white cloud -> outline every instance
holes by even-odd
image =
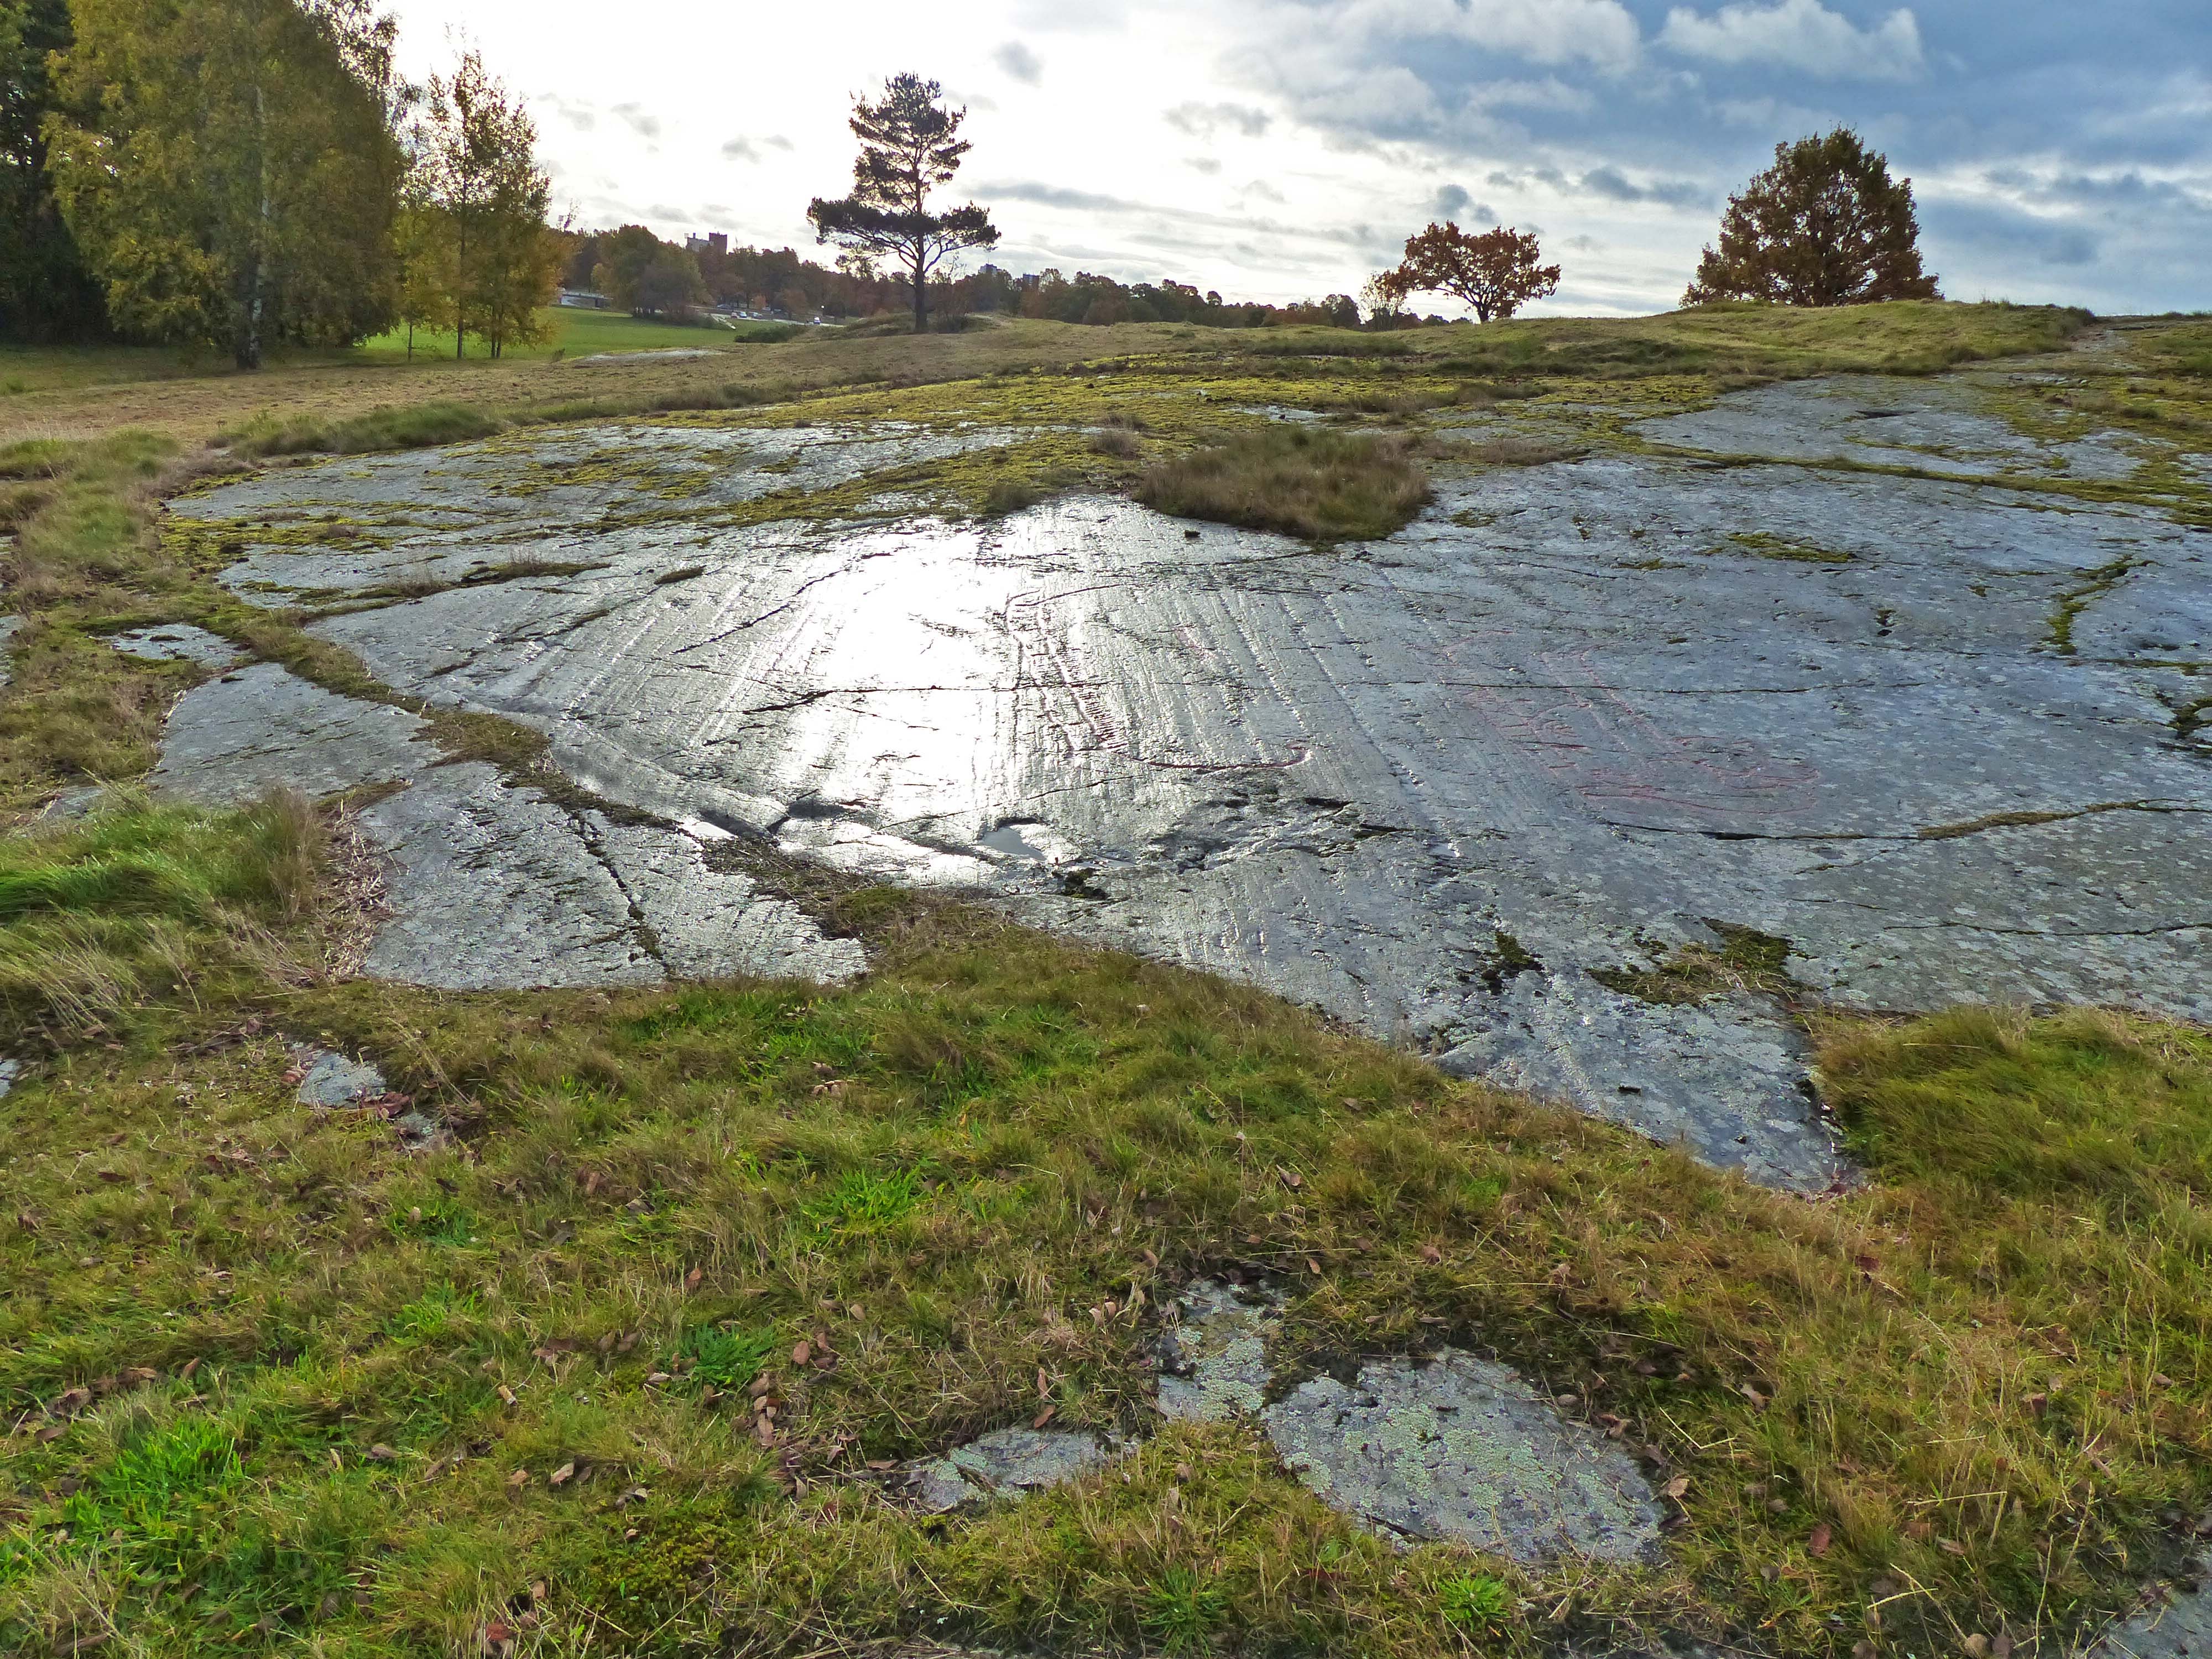
[[[1774,4],[1729,3],[1708,17],[1687,7],[1674,8],[1657,39],[1662,46],[1687,57],[1729,65],[1755,64],[1790,69],[1820,79],[1911,79],[1923,72],[1925,62],[1917,21],[1910,9],[1894,9],[1878,24],[1862,29],[1815,0],[1778,0]]]
[[[1613,70],[1632,66],[1640,55],[1641,33],[1634,16],[1617,0],[1354,0],[1345,14],[1345,23],[1365,34],[1388,39],[1449,38],[1539,64],[1555,64],[1580,62]]]

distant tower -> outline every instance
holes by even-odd
[[[696,254],[710,251],[720,256],[726,256],[728,251],[728,238],[726,234],[717,232],[704,235],[687,234],[685,247],[687,252]]]

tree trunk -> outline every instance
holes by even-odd
[[[258,85],[253,88],[259,180],[258,216],[248,277],[246,325],[236,352],[237,365],[241,370],[256,371],[262,366],[264,298],[264,265],[271,207],[270,199],[268,146],[264,89]]]
[[[926,272],[921,255],[918,252],[911,261],[913,275],[914,331],[918,335],[927,332]]]

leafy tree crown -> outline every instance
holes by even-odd
[[[1828,134],[1777,145],[1775,162],[1729,201],[1716,245],[1706,248],[1683,302],[1692,306],[1731,299],[1759,300],[1794,306],[1826,307],[1893,300],[1937,298],[1936,278],[1923,270],[1911,180],[1891,179],[1886,156],[1868,148],[1856,132],[1840,126]]]
[[[1375,277],[1370,285],[1370,303],[1379,310],[1393,310],[1413,293],[1431,292],[1447,294],[1474,308],[1481,322],[1512,317],[1525,303],[1556,292],[1561,276],[1560,266],[1541,264],[1538,237],[1506,226],[1472,234],[1449,222],[1434,223],[1406,241],[1402,264]]]

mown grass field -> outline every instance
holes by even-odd
[[[316,365],[0,400],[21,441],[0,451],[10,605],[27,617],[0,699],[0,1046],[32,1063],[0,1110],[13,1147],[0,1213],[0,1647],[11,1651],[351,1655],[819,1653],[927,1636],[1036,1650],[1354,1655],[1529,1654],[1689,1635],[1770,1655],[1925,1655],[2066,1646],[2183,1560],[2211,1491],[2212,1036],[2115,1013],[1964,1010],[1902,1024],[1814,1017],[1824,1100],[1870,1173],[1864,1189],[1818,1204],[1752,1189],[1627,1134],[1462,1082],[1237,985],[1049,939],[951,901],[823,880],[810,902],[870,948],[872,973],[849,988],[743,981],[614,993],[440,994],[348,977],[373,894],[343,802],[207,814],[115,793],[89,822],[54,828],[33,815],[58,787],[143,775],[166,706],[197,671],[119,658],[99,636],[132,623],[193,620],[338,690],[382,696],[352,659],[212,583],[226,555],[154,520],[159,494],[247,450],[396,446],[591,413],[721,408],[720,420],[1032,415],[1041,431],[1002,478],[947,472],[952,501],[1071,475],[1136,487],[1146,467],[1234,442],[1173,398],[1117,426],[1135,391],[1176,386],[1288,402],[1419,435],[1424,411],[1472,400],[1691,402],[1744,376],[1945,362],[2057,344],[2069,325],[2049,313],[1924,306],[1803,318],[1754,313],[1392,337],[1012,326],[956,337],[763,344],[707,364]],[[1303,1364],[1453,1344],[1514,1363],[1635,1450],[1674,1498],[1663,1565],[1520,1570],[1442,1545],[1396,1551],[1310,1498],[1244,1426],[1157,1429],[1146,1407],[1156,1311],[1188,1278],[1229,1268],[1282,1285]],[[924,1521],[888,1499],[873,1468],[1051,1410],[1054,1422],[1145,1433],[1143,1450],[1086,1481],[971,1520]],[[382,1103],[330,1114],[296,1103],[291,1039],[364,1053],[450,1137],[410,1151]],[[2183,430],[2209,404],[2185,349],[2174,370],[2089,390],[2146,429]],[[440,717],[449,750],[526,769],[537,740],[498,721]]]

